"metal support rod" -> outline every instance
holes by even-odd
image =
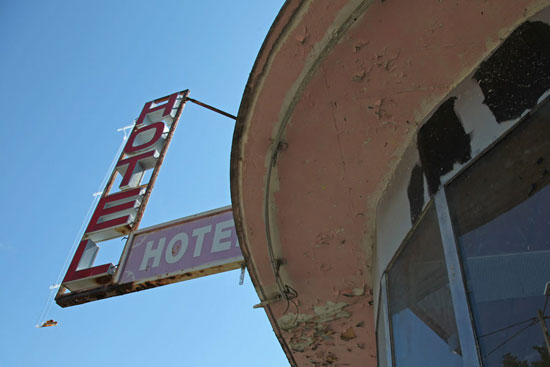
[[[239,282],[239,285],[243,285],[244,283],[245,273],[246,267],[244,263],[241,266],[241,270]]]
[[[186,100],[194,103],[198,105],[218,113],[227,117],[231,118],[235,120],[237,119],[237,117],[221,110],[209,105],[199,101],[192,98],[187,97]]]
[[[268,299],[259,303],[259,304],[254,305],[253,308],[256,309],[264,307],[272,303],[277,302],[283,300],[283,297],[280,295],[276,295],[274,298]]]
[[[541,309],[537,310],[537,315],[539,320],[541,324],[542,330],[544,337],[548,353],[550,354],[550,336],[549,336],[546,324],[541,310],[539,310]]]

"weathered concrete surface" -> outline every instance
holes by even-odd
[[[231,182],[234,213],[240,242],[255,286],[261,299],[269,300],[279,293],[268,248],[270,242],[275,258],[282,260],[279,271],[281,282],[297,290],[298,298],[270,303],[264,307],[291,364],[302,366],[376,366],[376,349],[374,328],[372,271],[376,205],[397,164],[425,118],[465,76],[469,74],[519,24],[548,3],[540,0],[486,1],[481,2],[436,0],[416,2],[403,0],[369,1],[291,1],[286,3],[268,36],[252,71],[238,115],[231,161]],[[266,233],[266,214],[270,217],[269,229]]]

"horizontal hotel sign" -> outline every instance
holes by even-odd
[[[120,285],[129,283],[140,284],[165,279],[186,279],[218,272],[222,270],[229,270],[239,268],[244,261],[239,247],[232,214],[231,207],[226,207],[211,212],[170,222],[140,230],[131,234],[122,259],[117,281]]]
[[[55,299],[60,306],[65,307],[143,290],[195,278],[240,268],[244,262],[238,242],[231,207],[229,206],[139,230],[130,234],[114,277],[111,283],[98,287],[69,293]]]

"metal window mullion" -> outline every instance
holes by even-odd
[[[435,203],[448,274],[450,288],[463,358],[464,366],[469,366],[480,367],[481,365],[474,331],[473,322],[468,304],[468,299],[466,294],[464,278],[458,253],[456,239],[453,229],[451,219],[444,189],[441,189],[435,196]]]
[[[383,321],[385,338],[384,342],[386,347],[386,367],[393,367],[392,349],[391,336],[390,325],[389,314],[388,310],[389,306],[387,294],[387,283],[386,278],[388,274],[384,273],[381,279],[381,296],[379,308],[382,313]]]

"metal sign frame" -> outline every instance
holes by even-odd
[[[227,206],[221,208],[182,218],[142,229],[131,233],[126,243],[118,265],[112,281],[107,284],[97,287],[69,293],[56,298],[56,302],[62,307],[72,306],[106,298],[122,295],[173,283],[241,268],[244,263],[244,259],[242,255],[232,256],[214,261],[210,261],[193,267],[180,269],[174,272],[157,274],[131,282],[121,283],[123,273],[126,268],[135,238],[141,235],[145,234],[158,232],[175,227],[200,221],[232,212],[231,206]],[[235,231],[234,224],[230,230]]]

